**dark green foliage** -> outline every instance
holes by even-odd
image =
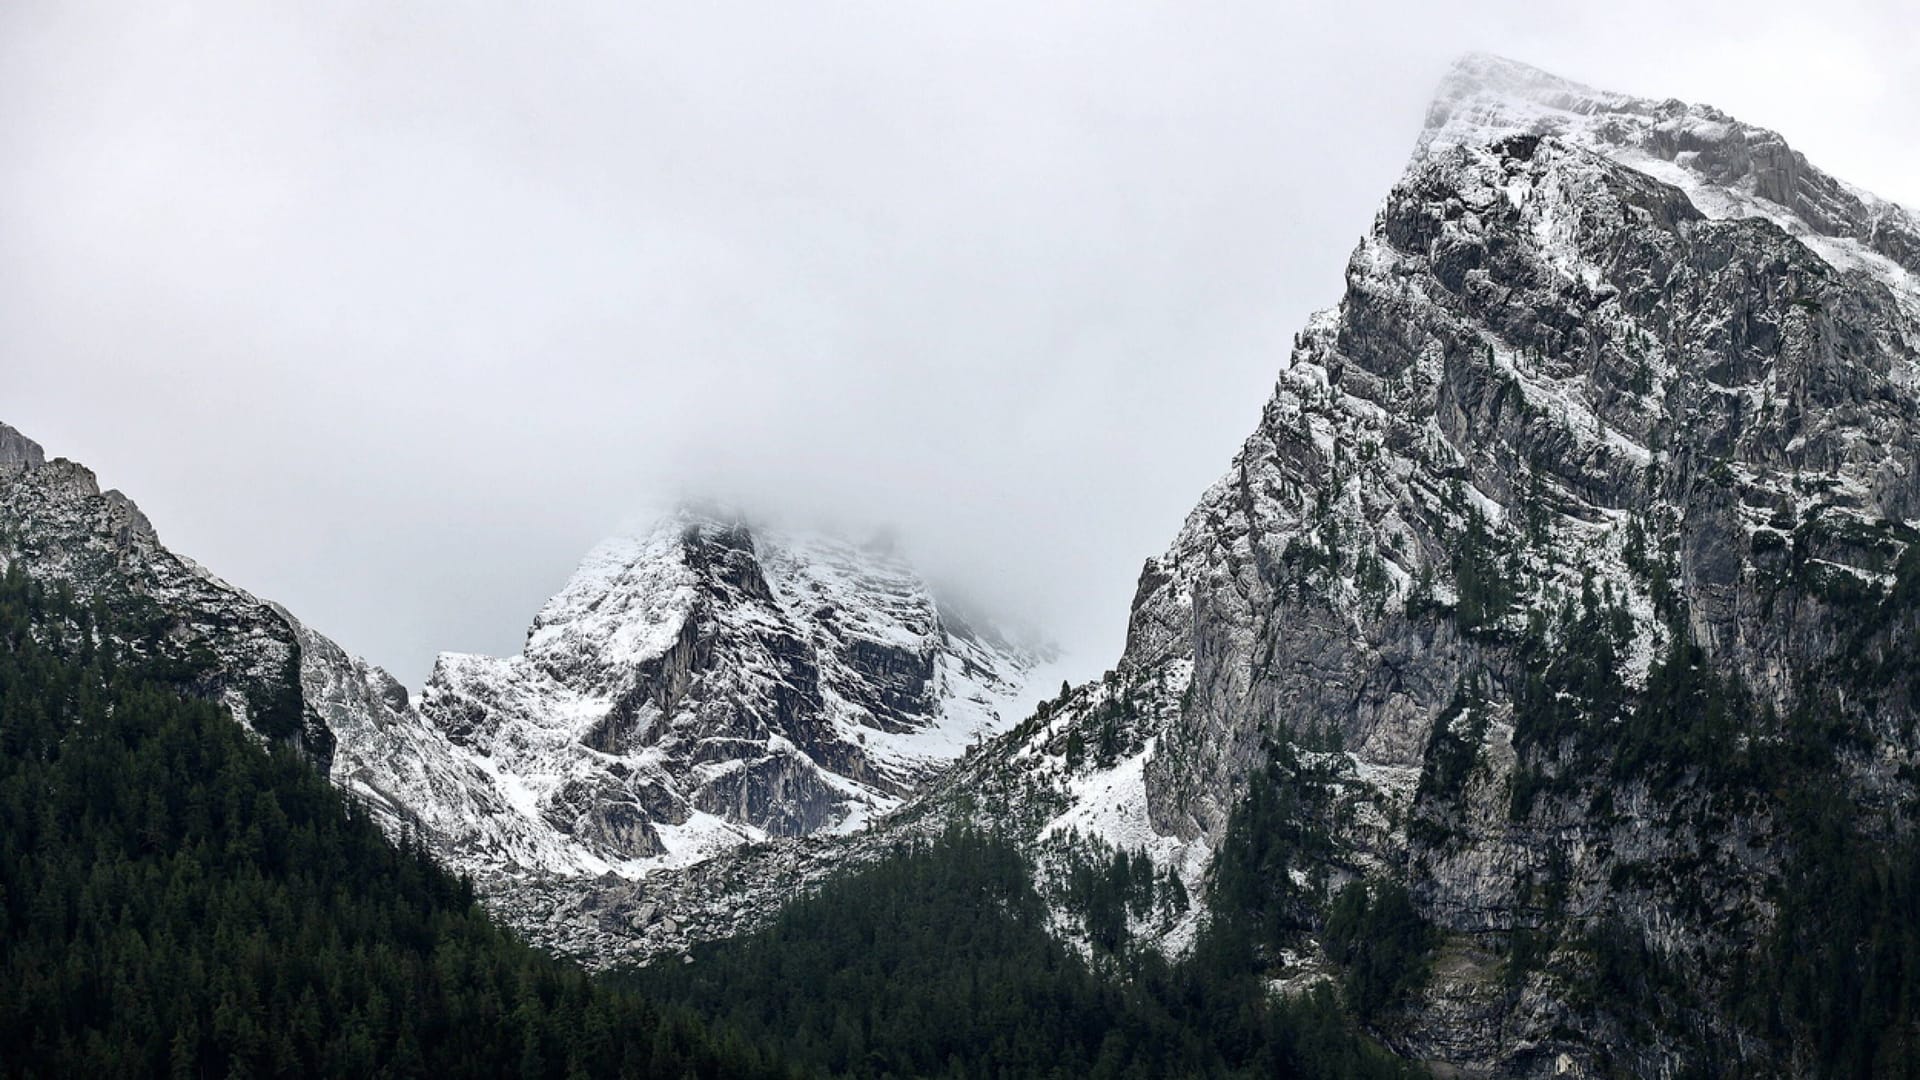
[[[1737,678],[1721,674],[1701,648],[1677,636],[1664,655],[1650,665],[1645,690],[1635,693],[1618,677],[1621,659],[1632,637],[1626,610],[1594,590],[1589,582],[1578,608],[1562,611],[1555,645],[1530,636],[1521,641],[1522,677],[1514,703],[1514,742],[1523,758],[1512,779],[1512,816],[1525,818],[1536,793],[1567,790],[1566,775],[1603,769],[1614,783],[1645,781],[1655,795],[1666,796],[1690,781],[1722,793],[1763,788],[1781,766],[1778,742],[1748,738],[1778,726],[1756,707]],[[1551,762],[1557,775],[1542,768]]]
[[[540,956],[493,926],[474,903],[471,884],[447,875],[411,844],[396,846],[303,759],[281,745],[264,749],[223,711],[155,677],[136,648],[144,631],[26,582],[15,567],[0,582],[0,1075],[128,1077],[352,1076],[702,1077],[778,1075],[763,1058],[637,998],[596,988],[579,969]]]
[[[290,650],[287,660],[271,687],[257,688],[249,695],[249,722],[253,728],[270,739],[281,741],[298,740],[305,726],[304,703],[300,680],[300,648],[297,641]]]
[[[1068,845],[1065,856],[1065,893],[1057,898],[1061,907],[1080,918],[1088,942],[1105,954],[1118,954],[1130,939],[1130,920],[1144,920],[1156,914],[1171,917],[1185,911],[1189,900],[1177,876],[1159,871],[1146,853],[1110,849],[1103,845],[1082,840]]]
[[[1911,715],[1920,657],[1920,544],[1909,544],[1893,562],[1893,587],[1871,601],[1824,591],[1823,601],[1850,605],[1848,630],[1825,670],[1807,675],[1799,705],[1786,719],[1764,757],[1752,750],[1749,783],[1766,791],[1786,838],[1789,857],[1778,897],[1779,915],[1759,952],[1728,984],[1733,1008],[1764,1037],[1782,1047],[1800,1047],[1804,1075],[1845,1079],[1920,1076],[1920,837],[1865,810],[1851,800],[1843,762],[1867,745],[1860,726],[1890,693],[1905,686],[1898,708]],[[1878,538],[1869,532],[1851,538],[1862,547]],[[1804,522],[1795,544],[1810,531]]]
[[[1520,494],[1520,518],[1526,545],[1537,548],[1547,545],[1552,539],[1551,524],[1555,516],[1554,510],[1547,496],[1544,482],[1540,471],[1529,471],[1526,484]]]
[[[1085,739],[1077,725],[1068,734],[1065,746],[1064,755],[1066,764],[1070,770],[1078,770],[1086,759],[1086,748]]]
[[[1648,945],[1638,928],[1616,915],[1605,916],[1592,926],[1578,943],[1591,958],[1592,972],[1582,988],[1589,1007],[1601,1006],[1644,1035],[1661,1011],[1661,999],[1685,992],[1685,988],[1659,954]]]
[[[1467,522],[1454,553],[1454,576],[1458,598],[1455,611],[1456,623],[1464,633],[1494,633],[1517,599],[1517,588],[1513,577],[1502,564],[1505,551],[1478,511],[1469,507],[1465,513]]]
[[[1423,767],[1415,799],[1420,815],[1411,825],[1428,843],[1441,843],[1451,833],[1445,822],[1460,811],[1467,783],[1478,764],[1489,723],[1489,708],[1476,685],[1463,680],[1448,708],[1436,717],[1424,752]]]
[[[1514,745],[1523,757],[1513,776],[1510,807],[1513,819],[1524,819],[1530,812],[1535,794],[1567,787],[1564,778],[1548,774],[1536,763],[1541,759],[1587,765],[1597,740],[1630,706],[1629,693],[1618,676],[1619,659],[1630,641],[1632,622],[1624,608],[1610,596],[1596,591],[1590,574],[1577,607],[1570,601],[1558,615],[1558,627],[1552,645],[1534,628],[1520,639],[1516,652],[1523,664],[1513,705]]]
[[[1085,762],[1098,769],[1110,769],[1122,758],[1139,752],[1143,745],[1139,729],[1140,712],[1132,694],[1124,692],[1100,701],[1091,707],[1068,734],[1064,752],[1069,766],[1077,769]]]
[[[1838,784],[1803,784],[1789,795],[1784,813],[1794,842],[1775,927],[1756,958],[1746,961],[1729,985],[1734,1010],[1780,1048],[1798,1044],[1807,1053],[1805,1076],[1853,1080],[1920,1076],[1920,840],[1910,836],[1890,844],[1862,834],[1857,811]]]
[[[1611,814],[1613,790],[1641,789],[1671,829],[1682,825],[1702,838],[1701,862],[1615,865],[1611,885],[1625,894],[1651,894],[1689,922],[1738,934],[1748,916],[1715,905],[1716,884],[1737,885],[1736,869],[1711,864],[1717,851],[1765,852],[1783,860],[1781,874],[1764,887],[1775,912],[1759,926],[1754,947],[1704,959],[1653,946],[1642,914],[1624,907],[1574,925],[1554,899],[1544,897],[1542,926],[1513,934],[1507,963],[1513,987],[1557,947],[1587,960],[1572,977],[1585,1009],[1610,1016],[1633,1036],[1677,1038],[1705,1076],[1920,1077],[1920,848],[1903,805],[1884,814],[1855,803],[1859,767],[1892,717],[1911,717],[1920,653],[1920,547],[1897,548],[1895,531],[1812,518],[1776,521],[1776,532],[1793,534],[1791,570],[1779,587],[1838,610],[1839,633],[1821,662],[1800,674],[1796,705],[1784,715],[1753,698],[1737,674],[1685,637],[1684,602],[1665,604],[1677,636],[1649,670],[1644,692],[1630,692],[1609,674],[1623,645],[1604,597],[1584,597],[1579,612],[1564,612],[1553,647],[1529,636],[1517,649],[1524,681],[1515,701],[1514,811],[1524,817],[1536,796],[1600,779],[1590,812]],[[1811,545],[1837,543],[1852,551],[1882,551],[1895,580],[1887,590],[1805,557]],[[1736,1041],[1692,1027],[1703,977],[1745,1036]],[[1630,532],[1634,560],[1656,575],[1672,555],[1652,556]]]
[[[1334,776],[1328,764],[1305,765],[1291,743],[1268,744],[1268,765],[1250,779],[1248,794],[1230,821],[1213,866],[1210,906],[1217,922],[1230,923],[1265,955],[1296,942],[1300,934],[1317,923],[1322,903],[1326,868],[1336,849],[1330,831]],[[1305,885],[1295,881],[1296,874],[1306,879]]]
[[[746,938],[698,947],[692,964],[668,962],[622,976],[646,992],[734,1022],[747,1037],[776,1044],[796,1059],[847,1076],[1060,1077],[1401,1077],[1411,1071],[1356,1035],[1333,998],[1323,992],[1285,1003],[1269,996],[1249,941],[1239,932],[1204,933],[1190,960],[1171,965],[1150,951],[1096,968],[1046,930],[1046,912],[1023,857],[1003,839],[958,827],[827,884],[817,896],[792,904],[768,930]]]
[[[1696,775],[1708,786],[1725,789],[1757,778],[1751,774],[1758,766],[1741,735],[1755,730],[1755,711],[1738,681],[1717,674],[1699,647],[1676,639],[1667,656],[1649,668],[1646,691],[1616,735],[1610,772],[1616,779],[1644,778],[1656,793],[1664,794],[1689,775]]]
[[[1623,562],[1629,571],[1644,576],[1652,570],[1648,557],[1646,532],[1640,516],[1636,514],[1630,514],[1627,519],[1626,529],[1622,547]]]
[[[396,845],[283,742],[264,748],[214,705],[183,695],[163,649],[145,654],[95,612],[31,586],[14,573],[0,585],[0,988],[0,1072],[8,1075],[742,1077],[778,1074],[759,1046],[774,1045],[804,1064],[846,1075],[1401,1077],[1409,1071],[1356,1033],[1330,993],[1276,1002],[1264,986],[1265,960],[1242,927],[1266,925],[1258,894],[1241,888],[1249,917],[1222,920],[1180,965],[1123,948],[1127,919],[1186,907],[1184,888],[1129,851],[1085,864],[1076,891],[1108,953],[1095,965],[1058,940],[1016,848],[965,830],[896,854],[791,907],[766,934],[701,949],[694,965],[669,964],[640,978],[680,1003],[663,1012],[627,989],[597,984],[503,935],[475,907],[470,884],[444,874],[412,844]],[[1249,866],[1279,865],[1266,844],[1242,844],[1252,861],[1225,878],[1250,884]],[[1263,788],[1262,821],[1291,821],[1290,797]],[[743,1035],[710,1036],[683,1004],[737,1024]],[[1285,842],[1302,851],[1324,851],[1310,831]]]
[[[1343,990],[1347,1003],[1360,1018],[1370,1020],[1405,1000],[1426,983],[1437,936],[1427,922],[1418,914],[1405,887],[1395,882],[1352,882],[1339,893],[1328,911],[1323,938],[1329,956],[1344,967]]]

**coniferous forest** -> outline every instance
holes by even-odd
[[[693,960],[599,980],[528,947],[488,921],[468,882],[449,875],[410,842],[395,843],[296,752],[262,745],[219,707],[179,692],[193,665],[141,645],[126,615],[29,582],[16,568],[0,579],[0,1040],[0,1072],[10,1076],[187,1077],[343,1076],[694,1077],[855,1076],[1210,1076],[1395,1077],[1406,1070],[1357,1034],[1328,990],[1284,1004],[1265,994],[1250,931],[1224,918],[1185,962],[1168,964],[1155,954],[1091,961],[1050,935],[1027,862],[1007,841],[960,829],[833,882],[757,936],[699,950]]]
[[[695,948],[691,963],[666,962],[618,978],[622,983],[732,1024],[750,1038],[834,1075],[862,1077],[1213,1077],[1392,1078],[1415,1074],[1356,1033],[1332,992],[1324,986],[1293,1000],[1269,995],[1253,930],[1236,917],[1215,920],[1186,959],[1170,963],[1150,949],[1089,959],[1054,936],[1027,862],[1010,843],[969,828],[956,826],[937,838],[901,848],[883,861],[830,882],[818,895],[789,906],[772,926],[756,935]]]
[[[16,567],[0,581],[0,1041],[0,1073],[15,1076],[230,1078],[279,1076],[770,1077],[790,1075],[765,1055],[635,996],[596,985],[576,967],[539,955],[491,923],[476,904],[471,885],[446,873],[410,844],[396,845],[305,760],[288,750],[266,750],[216,705],[181,697],[170,680],[182,673],[114,640],[118,615],[28,583]]]
[[[689,957],[595,979],[518,941],[487,919],[469,883],[447,873],[404,837],[397,844],[296,751],[252,737],[223,709],[179,690],[202,673],[193,657],[169,656],[138,609],[89,604],[30,582],[15,568],[0,578],[0,1074],[11,1076],[909,1077],[1400,1077],[1414,1072],[1362,1035],[1359,1021],[1389,1013],[1423,981],[1437,939],[1396,884],[1355,882],[1331,897],[1318,893],[1328,777],[1280,744],[1228,828],[1213,869],[1211,914],[1189,954],[1171,962],[1152,949],[1067,945],[1053,931],[1030,864],[1011,842],[960,826],[829,881],[758,934],[698,947]],[[1844,807],[1809,795],[1787,799],[1801,842],[1776,935],[1735,984],[1732,1006],[1770,1036],[1810,1047],[1813,1075],[1856,1078],[1907,1074],[1920,944],[1914,853],[1869,844],[1846,825]],[[1664,976],[1634,941],[1595,940],[1591,992],[1614,1002],[1658,999]],[[1268,992],[1270,960],[1305,931],[1319,932],[1338,977],[1291,999]]]

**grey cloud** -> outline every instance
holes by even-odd
[[[1345,257],[1409,154],[1430,90],[1454,54],[1487,48],[1605,87],[1709,101],[1784,133],[1828,169],[1890,197],[1920,204],[1913,18],[1890,3],[1842,3],[1815,22],[1792,4],[1178,4],[1082,3],[97,5],[18,0],[0,13],[0,416],[138,498],[167,541],[418,683],[435,650],[512,651],[533,611],[591,543],[647,506],[695,490],[864,529],[892,522],[910,552],[991,604],[1048,625],[1094,671],[1116,654],[1133,579],[1250,430],[1292,334],[1310,311],[1337,299]]]

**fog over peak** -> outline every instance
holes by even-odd
[[[689,494],[859,537],[887,527],[905,556],[985,607],[1042,626],[1092,674],[1117,656],[1135,575],[1232,459],[1306,314],[1338,300],[1346,257],[1412,152],[1435,87],[1459,53],[1482,48],[1605,90],[1704,101],[1780,132],[1824,169],[1889,198],[1920,204],[1911,16],[1894,3],[1786,4],[1139,4],[543,4],[113,5],[22,0],[0,9],[0,417],[137,499],[169,545],[294,612],[417,687],[438,650],[513,653],[534,613],[596,541]]]

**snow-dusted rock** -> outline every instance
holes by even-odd
[[[1143,853],[1203,897],[1207,862],[1273,740],[1290,739],[1334,777],[1337,855],[1327,877],[1397,876],[1447,937],[1425,996],[1377,1032],[1402,1052],[1469,1076],[1675,1074],[1711,1040],[1719,1053],[1775,1054],[1719,1009],[1731,963],[1766,934],[1785,857],[1780,824],[1763,811],[1730,816],[1697,774],[1663,790],[1605,767],[1616,716],[1593,716],[1578,747],[1516,730],[1515,699],[1590,596],[1609,622],[1614,681],[1634,692],[1681,634],[1764,703],[1784,710],[1841,648],[1857,646],[1860,604],[1881,605],[1920,523],[1920,312],[1914,215],[1821,173],[1778,137],[1705,107],[1598,92],[1506,60],[1466,58],[1443,83],[1412,162],[1347,265],[1345,297],[1301,332],[1255,433],[1139,582],[1124,656],[1105,677],[1049,703],[859,841],[745,849],[702,873],[659,882],[649,901],[696,913],[670,936],[641,930],[606,943],[642,955],[754,927],[792,890],[955,812],[1028,836],[1044,872],[1063,837]],[[1838,695],[1863,749],[1818,778],[1886,811],[1912,804],[1914,695],[1910,672]],[[1688,988],[1654,1036],[1626,1002],[1575,1006],[1587,932],[1621,926]],[[1566,947],[1519,975],[1502,961],[1511,933],[1529,929]],[[1464,611],[1474,550],[1511,595],[1490,614]],[[1872,655],[1916,648],[1911,617],[1864,645]],[[1192,934],[1191,919],[1135,927],[1177,950]],[[1464,745],[1465,766],[1446,780],[1445,746]],[[1752,1062],[1793,1072],[1790,1056]]]
[[[1394,875],[1447,937],[1425,996],[1378,1030],[1393,1047],[1468,1075],[1679,1075],[1707,1039],[1730,1055],[1775,1053],[1723,1009],[1731,964],[1769,931],[1788,841],[1761,790],[1727,802],[1686,767],[1658,787],[1608,756],[1622,717],[1574,710],[1575,733],[1543,738],[1514,705],[1584,612],[1604,612],[1605,685],[1638,691],[1678,637],[1779,715],[1796,703],[1813,671],[1839,691],[1821,703],[1847,736],[1819,777],[1892,827],[1909,819],[1920,768],[1913,666],[1883,665],[1850,682],[1837,657],[1913,655],[1916,614],[1871,621],[1918,592],[1908,551],[1920,533],[1920,225],[1911,213],[1822,173],[1775,135],[1703,106],[1599,92],[1496,57],[1467,57],[1443,83],[1410,166],[1347,264],[1344,297],[1301,331],[1254,433],[1138,584],[1125,652],[1112,671],[1021,718],[1003,715],[1032,655],[944,618],[912,575],[884,556],[832,541],[766,534],[702,513],[600,547],[539,616],[519,657],[442,657],[415,713],[388,680],[264,606],[164,553],[132,506],[0,429],[0,555],[48,575],[163,599],[181,639],[213,641],[222,662],[206,693],[265,682],[297,652],[305,701],[331,739],[334,776],[488,880],[491,902],[537,940],[602,964],[755,928],[796,891],[954,813],[986,818],[1029,841],[1044,867],[1063,842],[1137,850],[1204,900],[1206,864],[1270,745],[1289,739],[1331,779],[1336,848],[1326,879]],[[1615,1001],[1570,1003],[1589,958],[1574,943],[1601,924],[1632,936],[1678,985],[1657,1028]],[[1550,943],[1537,968],[1510,972],[1501,956],[1521,929]],[[1195,928],[1189,917],[1138,928],[1177,949]],[[1790,1056],[1749,1061],[1749,1073],[1795,1073]],[[1761,745],[1779,733],[1757,725],[1735,741]],[[962,757],[972,737],[1019,724]]]
[[[1920,516],[1920,227],[1911,213],[1823,174],[1777,136],[1704,107],[1597,92],[1504,59],[1466,58],[1442,85],[1412,163],[1347,265],[1345,297],[1301,332],[1256,430],[1167,550],[1143,569],[1125,653],[1113,671],[971,759],[941,791],[1020,808],[1040,836],[1074,824],[1180,870],[1204,863],[1274,738],[1347,757],[1334,876],[1381,873],[1408,881],[1429,917],[1452,935],[1426,998],[1380,1031],[1398,1049],[1478,1076],[1676,1072],[1705,1040],[1760,1052],[1718,1003],[1731,962],[1765,934],[1783,864],[1781,827],[1763,812],[1728,819],[1691,779],[1668,791],[1604,769],[1615,716],[1594,716],[1577,744],[1515,734],[1514,703],[1588,595],[1609,614],[1617,683],[1635,689],[1681,633],[1780,715],[1848,647],[1876,655],[1915,648],[1910,620],[1859,638],[1861,605],[1882,605]],[[1585,961],[1575,948],[1505,989],[1494,956],[1517,927],[1569,942],[1609,919],[1625,927],[1688,985],[1690,1035],[1629,1036],[1631,1015],[1574,1015],[1567,996]],[[1916,752],[1911,674],[1888,668],[1883,685],[1843,687],[1838,707],[1867,749],[1835,761],[1833,777],[1864,807],[1909,805]],[[1066,747],[1086,745],[1121,717],[1123,762],[1070,765]],[[1511,591],[1499,610],[1469,615],[1466,579],[1476,572]],[[1468,768],[1447,787],[1436,748],[1469,736]]]
[[[116,490],[101,491],[93,472],[63,457],[49,461],[36,443],[9,427],[0,424],[0,569],[16,565],[33,578],[70,587],[78,596],[114,604],[126,620],[142,624],[141,639],[128,643],[142,654],[172,660],[185,691],[220,702],[262,736],[295,746],[325,769],[333,753],[333,734],[302,704],[293,685],[300,677],[301,656],[296,628],[283,613],[166,549],[137,505]]]
[[[681,865],[736,844],[826,830],[851,831],[897,804],[972,744],[1011,726],[1007,705],[1022,691],[1039,653],[946,619],[925,584],[896,557],[828,537],[757,530],[712,513],[683,509],[642,535],[613,539],[596,548],[535,619],[522,654],[505,659],[443,654],[422,694],[421,712],[451,742],[511,782],[521,814],[545,823],[585,857],[581,867],[633,875],[655,865]]]
[[[684,868],[743,844],[816,832],[854,833],[918,790],[952,760],[1018,719],[1010,710],[1045,651],[945,613],[916,573],[893,554],[819,535],[757,532],[735,519],[689,509],[665,517],[650,532],[601,544],[534,620],[523,654],[509,658],[442,655],[416,707],[400,683],[277,607],[234,587],[163,546],[145,516],[119,492],[101,492],[91,472],[64,459],[47,462],[38,444],[0,424],[0,569],[17,564],[30,575],[137,611],[151,631],[135,648],[181,661],[183,690],[219,701],[264,737],[295,744],[393,831],[410,831],[453,868],[476,876],[492,904],[529,932],[579,953],[594,946],[576,919],[553,923],[548,893],[626,892],[649,871]]]

